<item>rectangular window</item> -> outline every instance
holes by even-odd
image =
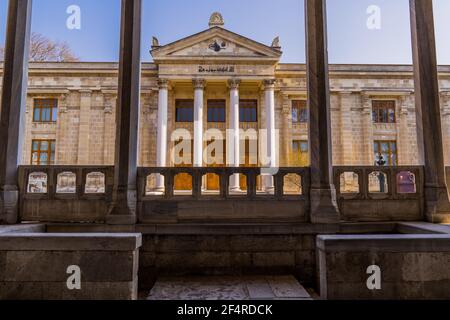
[[[31,165],[54,165],[55,161],[55,140],[32,140],[32,154]]]
[[[258,105],[257,100],[240,100],[240,122],[254,123],[258,122]]]
[[[372,102],[372,106],[373,122],[376,123],[395,123],[396,121],[396,115],[395,111],[396,103],[395,101],[381,101],[377,100]]]
[[[293,100],[292,103],[292,115],[293,123],[307,123],[309,119],[308,120],[309,116],[307,106],[307,102],[304,100]]]
[[[302,140],[294,140],[292,144],[292,162],[294,166],[307,166],[309,163],[309,145],[308,141]]]
[[[208,100],[208,122],[213,123],[225,123],[226,121],[226,101],[224,100]]]
[[[175,105],[176,103],[176,122],[193,122],[194,120],[194,100],[190,99],[184,99],[182,100],[176,100]]]
[[[33,122],[53,123],[57,121],[58,99],[34,99]]]
[[[374,153],[375,165],[380,166],[397,166],[398,164],[397,145],[396,141],[374,141]]]

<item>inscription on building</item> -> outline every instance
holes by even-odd
[[[234,73],[235,71],[235,66],[199,66],[198,68],[198,72],[201,73]]]

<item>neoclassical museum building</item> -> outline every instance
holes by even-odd
[[[148,50],[154,62],[141,64],[141,0],[122,0],[120,62],[31,63],[27,69],[31,0],[10,0],[4,65],[0,69],[3,82],[0,115],[0,269],[0,299],[138,299],[138,290],[165,289],[165,277],[198,275],[265,276],[263,283],[244,281],[249,295],[261,299],[270,285],[276,298],[291,298],[292,283],[281,277],[282,288],[271,277],[293,275],[298,289],[301,283],[327,299],[448,299],[450,295],[450,200],[447,186],[450,182],[450,66],[437,66],[436,60],[432,0],[410,0],[414,65],[328,65],[325,0],[305,0],[307,65],[281,63],[283,46],[278,37],[266,45],[226,29],[222,15],[213,13],[206,30],[168,44],[160,43],[156,34]],[[70,290],[67,278],[74,266],[82,272],[83,290]],[[382,290],[366,279],[381,269]]]
[[[278,133],[275,145],[279,166],[304,166],[308,164],[308,119],[305,65],[280,63],[282,48],[278,39],[267,45],[226,30],[221,19],[211,21],[209,29],[169,44],[162,44],[154,37],[151,52],[154,62],[142,64],[141,107],[139,125],[139,166],[174,166],[173,151],[179,139],[174,133],[176,129],[188,130],[193,141],[185,150],[191,150],[191,163],[186,161],[185,165],[204,165],[202,154],[208,144],[215,139],[214,134],[204,134],[210,129],[220,130],[226,138],[226,130],[253,129],[257,132],[273,124]],[[74,63],[34,63],[30,64],[26,120],[26,134],[22,163],[36,165],[112,165],[114,161],[116,92],[118,67],[116,63],[100,63],[78,62]],[[331,92],[333,159],[334,165],[373,165],[381,152],[388,165],[415,165],[421,163],[418,150],[412,66],[398,65],[331,65],[330,70],[330,88]],[[439,69],[446,165],[450,165],[450,67],[445,66]],[[241,165],[258,165],[257,154],[249,146],[252,135],[245,135],[238,151]],[[225,145],[222,165],[230,164],[225,155],[227,151]]]

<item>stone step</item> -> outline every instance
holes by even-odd
[[[173,277],[161,278],[157,280],[148,297],[142,297],[148,300],[313,300],[310,293],[292,276],[245,276],[241,277],[227,276],[204,276],[200,277]]]

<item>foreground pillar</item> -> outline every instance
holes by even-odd
[[[419,148],[423,157],[425,168],[425,213],[428,221],[437,223],[442,222],[450,222],[450,204],[446,186],[444,160],[442,129],[436,51],[433,11],[433,5],[431,0],[410,0],[410,5],[415,83],[415,92],[418,121]]]
[[[138,128],[140,96],[140,61],[141,13],[141,0],[122,0],[121,16],[121,37],[119,69],[119,79],[117,113],[117,121],[114,182],[113,195],[113,201],[107,219],[108,224],[132,224],[136,223],[136,218],[137,188],[136,184],[137,178],[137,162]]]
[[[269,168],[273,169],[277,167],[276,147],[275,110],[275,79],[264,80],[265,102],[266,113],[267,147],[267,157],[269,163],[265,164]],[[265,188],[266,192],[270,192],[274,190],[274,179],[272,175],[266,175],[265,180]]]
[[[230,159],[231,164],[236,168],[240,167],[240,123],[239,90],[240,80],[236,79],[229,80],[230,94],[230,125],[231,133],[229,138],[233,140],[230,146],[232,146],[234,150],[229,150],[232,156],[232,159]],[[230,190],[233,191],[240,191],[240,174],[236,174],[231,177]]]
[[[158,81],[159,89],[158,107],[158,111],[157,144],[157,167],[167,167],[167,137],[168,127],[167,129],[168,121],[168,81],[162,79]],[[160,175],[157,175],[157,190],[162,192],[165,188],[165,183],[164,176]]]
[[[310,192],[311,206],[311,222],[316,223],[339,223],[339,210],[337,204],[335,188],[333,184],[332,162],[331,118],[329,88],[329,79],[328,66],[326,13],[325,0],[305,0],[306,28],[307,75],[308,100],[310,115],[309,132],[311,175],[311,188]]]
[[[0,131],[0,223],[14,224],[18,222],[19,200],[18,175],[18,168],[22,155],[24,127],[24,116],[26,104],[26,95],[28,71],[28,63],[30,35],[32,0],[9,0],[5,53],[4,52],[4,65],[3,86],[1,98]]]
[[[194,167],[203,167],[203,121],[204,99],[204,93],[205,81],[202,79],[194,79],[193,82],[195,92],[194,95],[194,161]]]

